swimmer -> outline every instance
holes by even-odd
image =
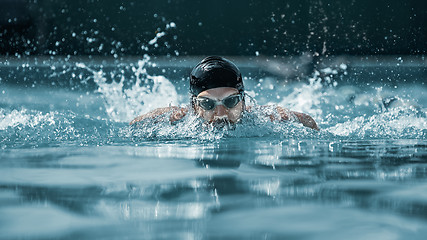
[[[206,123],[221,126],[225,124],[235,124],[241,119],[242,115],[245,111],[251,111],[251,107],[245,105],[245,96],[244,87],[240,71],[235,64],[224,58],[215,56],[211,56],[204,59],[194,67],[190,75],[190,83],[191,105],[185,108],[174,106],[159,108],[135,118],[130,124],[131,125],[149,118],[155,118],[167,113],[171,113],[169,119],[171,123],[178,121],[184,117],[189,111],[193,111],[199,117],[205,120]],[[306,114],[288,110],[279,106],[275,106],[276,114],[266,114],[273,121],[293,121],[301,123],[304,126],[312,129],[319,130],[317,125],[313,118]],[[259,106],[262,108],[267,108],[267,106]]]

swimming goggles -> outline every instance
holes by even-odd
[[[211,110],[215,108],[216,106],[221,105],[225,106],[226,108],[230,109],[236,106],[243,99],[243,95],[241,94],[237,94],[239,95],[232,95],[225,98],[221,100],[215,100],[210,98],[200,97],[195,98],[195,100],[198,105],[205,110]]]

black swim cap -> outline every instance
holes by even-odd
[[[190,75],[190,92],[193,96],[197,96],[201,92],[210,89],[220,87],[229,87],[236,88],[239,92],[243,92],[244,88],[242,78],[240,71],[235,64],[228,60],[224,58],[216,56],[211,56],[205,58],[199,63],[194,67]]]

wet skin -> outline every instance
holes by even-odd
[[[251,107],[245,107],[244,102],[240,101],[237,105],[232,108],[228,108],[222,105],[217,105],[213,110],[206,110],[202,108],[197,104],[193,104],[194,110],[197,116],[204,119],[207,123],[224,122],[235,123],[239,121],[244,110],[251,111]],[[276,109],[279,117],[272,115],[268,115],[272,121],[296,121],[301,123],[305,126],[319,131],[319,129],[315,121],[309,115],[302,113],[291,111],[276,105]],[[159,108],[138,117],[131,121],[130,125],[148,118],[154,118],[162,115],[168,112],[172,112],[169,119],[171,123],[172,123],[181,119],[186,115],[189,109],[173,106],[169,107]],[[222,100],[228,97],[239,93],[237,89],[228,87],[217,88],[209,89],[200,93],[197,97],[209,98],[216,100]]]

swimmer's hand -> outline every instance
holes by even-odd
[[[303,124],[303,126],[311,128],[318,131],[320,130],[315,121],[312,117],[306,114],[292,111],[290,111],[279,106],[277,106],[276,109],[281,118],[280,120],[285,120],[287,121],[292,120],[290,121],[295,120]]]
[[[188,110],[187,108],[183,108],[174,106],[169,106],[171,107],[158,108],[145,114],[141,115],[137,117],[128,124],[131,125],[149,118],[153,119],[170,112],[171,113],[169,119],[171,123],[172,123],[181,119],[185,116]]]
[[[303,126],[311,128],[318,131],[320,130],[315,121],[312,117],[306,114],[297,112],[291,112],[298,118],[299,122],[303,124]]]

